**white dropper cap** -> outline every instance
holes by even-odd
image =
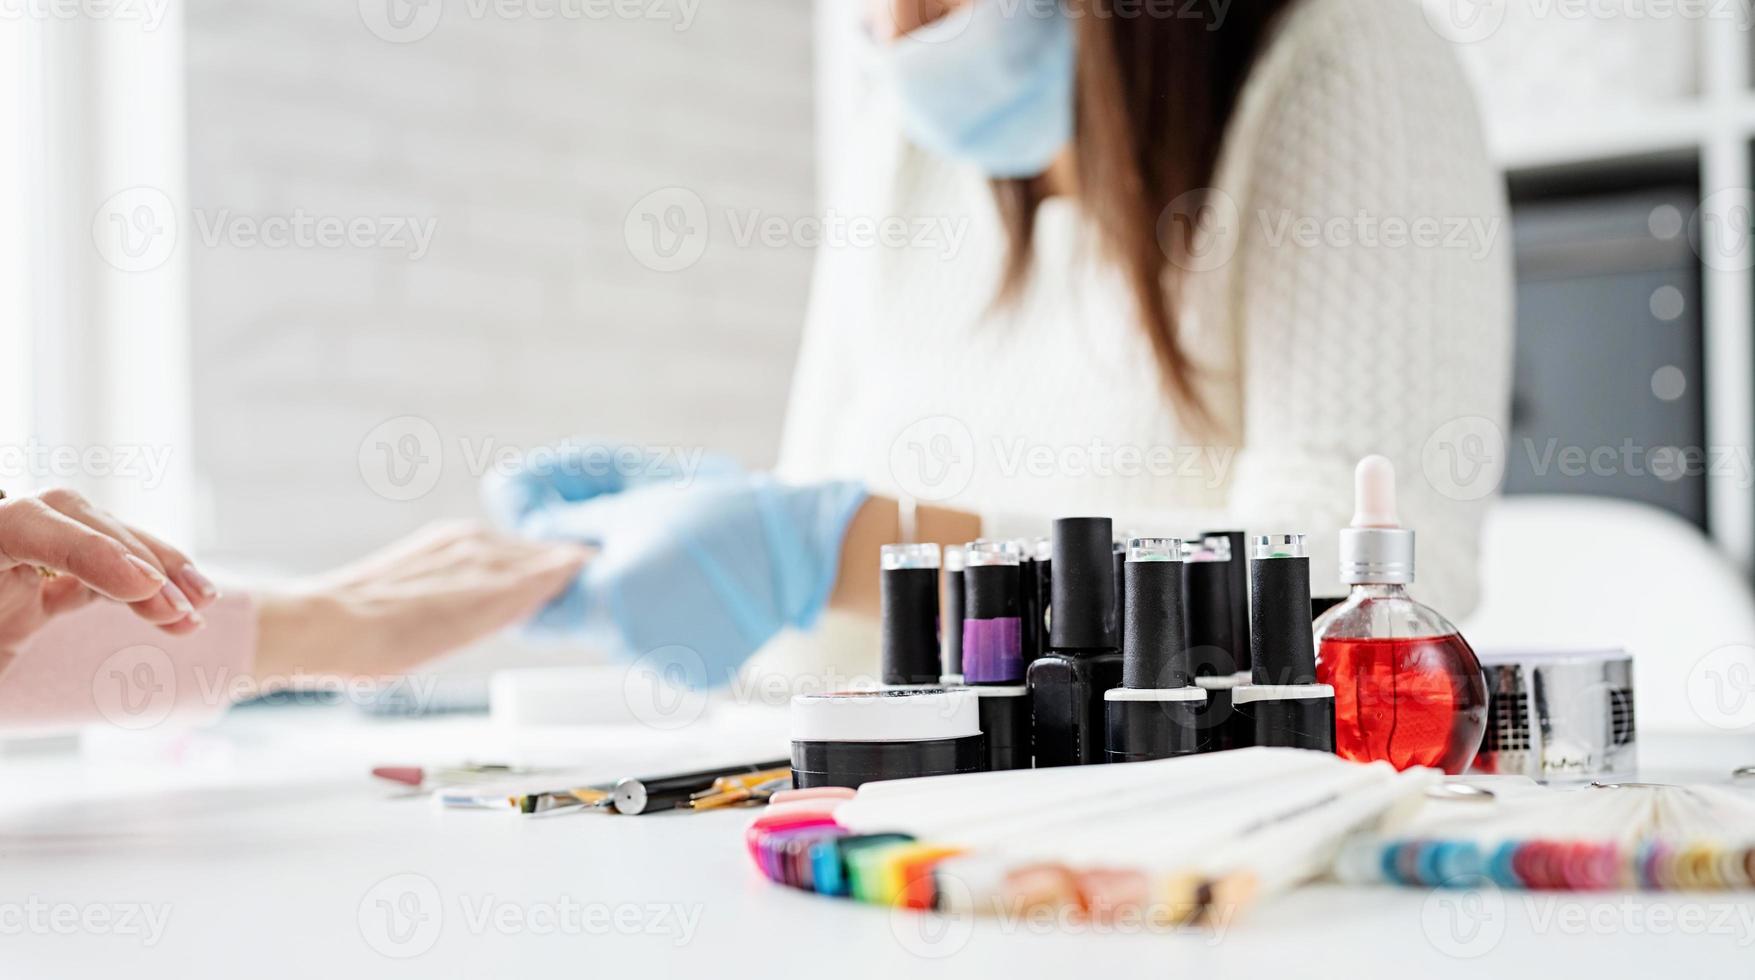
[[[1357,528],[1395,528],[1400,526],[1396,511],[1396,492],[1394,467],[1389,459],[1380,455],[1370,455],[1358,462],[1355,473],[1355,510],[1350,526]]]
[[[1370,455],[1361,460],[1355,469],[1355,510],[1350,527],[1340,531],[1340,578],[1350,584],[1406,584],[1414,581],[1414,532],[1400,527],[1397,514],[1394,465],[1382,455]]]

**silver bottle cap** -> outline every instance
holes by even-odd
[[[1349,527],[1339,531],[1340,579],[1344,584],[1409,584],[1415,580],[1415,532],[1402,528],[1367,528]]]

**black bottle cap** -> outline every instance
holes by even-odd
[[[1108,518],[1061,518],[1052,525],[1052,582],[1051,647],[1057,651],[1114,651],[1117,647],[1117,635],[1112,521]]]
[[[1252,677],[1256,685],[1307,685],[1316,683],[1315,657],[1308,557],[1305,556],[1303,535],[1283,535],[1258,538],[1250,561]]]

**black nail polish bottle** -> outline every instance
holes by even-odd
[[[1128,545],[1125,583],[1122,686],[1106,692],[1107,758],[1110,762],[1143,761],[1192,754],[1199,749],[1199,726],[1206,693],[1194,684],[1187,653],[1183,605],[1183,542],[1177,539],[1135,539]]]
[[[1301,748],[1327,752],[1334,752],[1334,689],[1317,682],[1308,563],[1303,534],[1256,537],[1250,562],[1251,602],[1252,683],[1233,691],[1234,708],[1253,720],[1256,745]]]
[[[1030,719],[1031,704],[1025,680],[1028,664],[1023,651],[1021,547],[1018,542],[977,542],[969,545],[965,553],[963,643],[963,675],[979,700],[981,726],[991,771],[1031,767]]]
[[[1049,652],[1031,665],[1026,676],[1032,703],[1034,758],[1037,767],[1101,763],[1105,757],[1105,693],[1120,684],[1122,664],[1117,637],[1112,525],[1109,518],[1067,518],[1054,521],[1051,546],[1053,569]]]
[[[1231,531],[1184,542],[1184,594],[1188,655],[1195,683],[1207,692],[1200,723],[1201,751],[1222,751],[1254,745],[1253,722],[1236,714],[1231,700],[1234,689],[1249,682],[1247,572],[1242,544],[1233,549]]]
[[[880,673],[883,685],[897,687],[938,685],[942,674],[939,635],[939,584],[940,550],[937,544],[894,544],[881,547],[880,596]]]

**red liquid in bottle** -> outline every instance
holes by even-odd
[[[1320,643],[1318,680],[1335,688],[1336,752],[1346,759],[1358,761],[1386,760],[1399,769],[1421,766],[1436,767],[1454,775],[1463,771],[1475,756],[1485,729],[1488,696],[1476,656],[1459,634],[1410,638],[1326,638]]]

